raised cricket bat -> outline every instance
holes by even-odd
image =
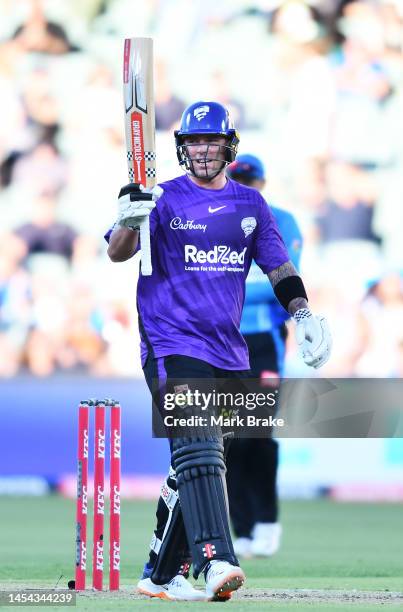
[[[151,38],[131,38],[124,41],[124,55],[123,78],[125,118],[125,134],[128,170],[129,181],[151,188],[156,185],[155,122],[153,82],[153,42]],[[149,220],[147,216],[140,226],[141,254],[141,274],[148,276],[152,274]]]

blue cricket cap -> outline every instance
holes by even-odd
[[[227,175],[231,178],[235,178],[239,175],[242,175],[250,179],[265,179],[265,172],[263,164],[260,159],[253,155],[249,154],[241,154],[236,157],[235,161],[230,164],[227,168]]]

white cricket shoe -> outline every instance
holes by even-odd
[[[138,583],[137,588],[138,592],[144,595],[157,598],[174,601],[206,601],[207,599],[206,593],[203,591],[196,590],[189,581],[185,579],[183,575],[178,574],[166,584],[162,585],[158,585],[152,582],[150,578],[141,579]]]
[[[249,558],[252,556],[251,549],[252,540],[250,538],[242,537],[234,540],[233,545],[236,556],[244,558]]]
[[[252,555],[266,557],[274,555],[279,549],[281,540],[282,528],[279,523],[256,523],[252,533],[253,537],[250,549]]]
[[[240,567],[232,565],[228,561],[212,560],[210,564],[206,577],[206,592],[207,598],[211,601],[224,601],[230,599],[232,592],[236,590],[242,586],[245,580],[245,576]]]

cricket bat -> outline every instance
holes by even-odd
[[[129,182],[141,184],[145,187],[152,188],[156,185],[155,120],[153,82],[153,42],[151,38],[131,38],[124,41],[123,81],[125,120],[125,135]],[[149,277],[152,273],[149,220],[147,216],[140,226],[141,256],[141,274]]]

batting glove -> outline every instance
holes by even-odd
[[[115,224],[133,229],[138,229],[142,220],[149,215],[155,206],[157,201],[163,193],[163,189],[156,185],[153,189],[145,188],[141,184],[131,183],[122,188],[119,194],[118,203],[118,216]]]
[[[309,309],[303,308],[295,312],[294,317],[296,324],[296,338],[299,349],[303,359],[307,365],[315,368],[319,368],[325,364],[329,359],[332,345],[332,340],[327,321],[323,316],[313,316]]]

